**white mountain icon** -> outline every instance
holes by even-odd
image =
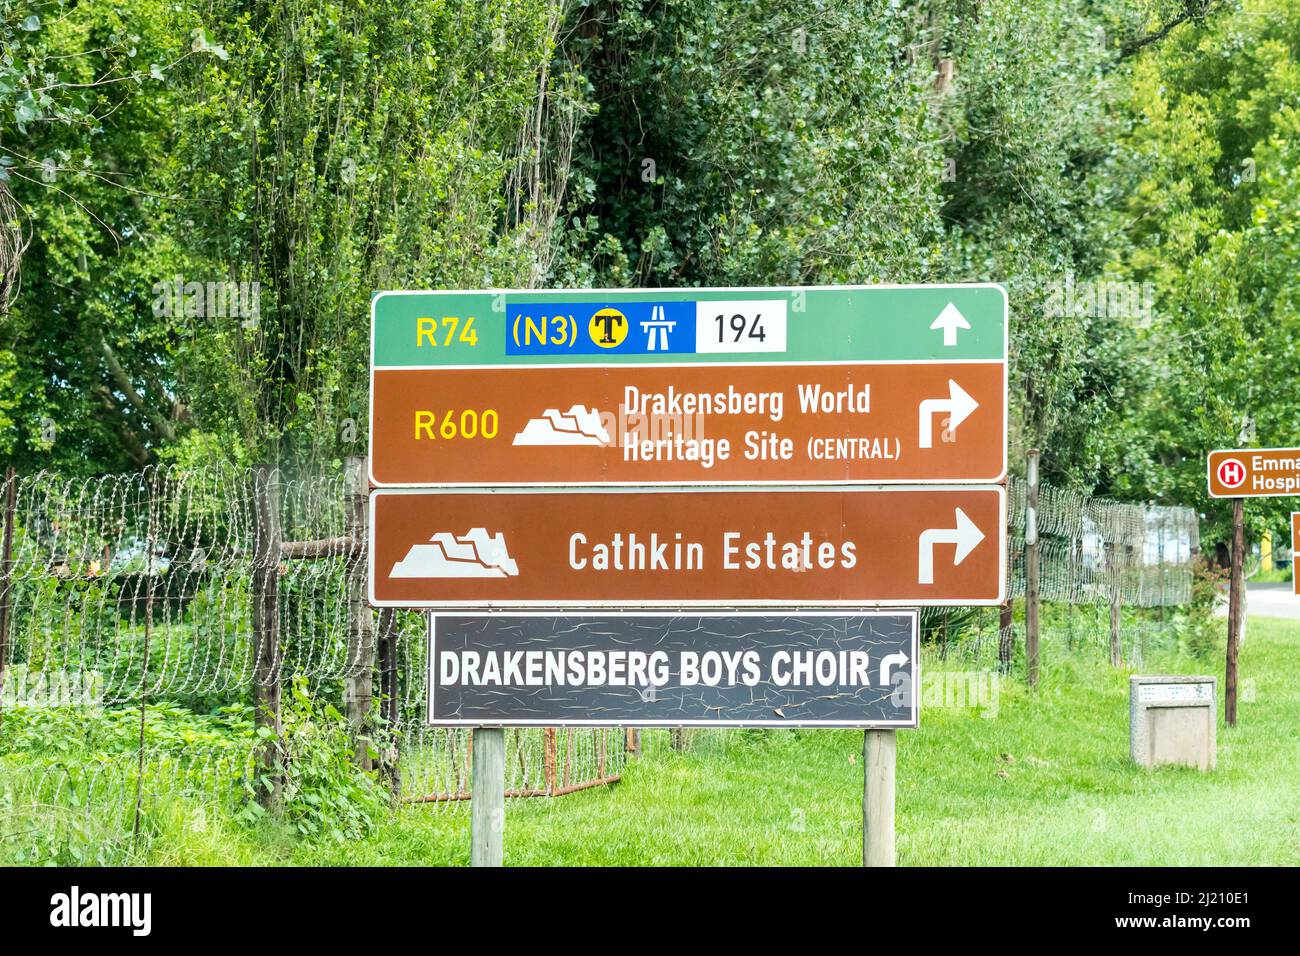
[[[429,543],[413,545],[403,559],[395,564],[390,573],[390,578],[497,578],[518,576],[519,572],[516,562],[509,554],[504,535],[500,532],[490,537],[485,527],[471,528],[466,535],[458,537],[449,532],[440,532],[432,536]]]
[[[611,444],[609,434],[602,424],[599,411],[575,404],[565,413],[553,408],[546,409],[541,417],[531,419],[523,430],[514,437],[513,444],[517,446],[590,446]]]

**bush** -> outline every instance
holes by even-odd
[[[339,841],[358,838],[370,833],[388,806],[389,797],[372,775],[358,768],[353,759],[353,746],[345,718],[331,705],[318,706],[308,691],[305,677],[296,677],[290,694],[282,706],[282,736],[277,740],[271,728],[259,728],[259,737],[273,747],[277,756],[273,771],[283,780],[278,811],[300,836],[310,839],[323,837]],[[244,815],[246,821],[260,820],[265,812],[258,803],[250,801]],[[265,793],[273,784],[264,775],[254,781],[255,793]]]

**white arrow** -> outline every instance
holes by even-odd
[[[945,347],[952,347],[957,345],[957,329],[964,329],[969,330],[971,327],[969,323],[952,302],[949,302],[930,326],[930,329],[943,329],[944,339],[943,343]]]
[[[949,412],[948,429],[955,429],[974,411],[979,407],[978,403],[954,381],[949,379],[949,399],[926,399],[921,402],[919,408],[919,448],[926,449],[932,447],[932,416],[940,412]]]
[[[897,652],[884,657],[881,661],[879,668],[879,683],[883,686],[889,686],[891,666],[896,665],[900,667],[906,664],[909,659],[905,653]]]
[[[985,536],[960,508],[955,508],[956,527],[949,529],[928,529],[921,533],[919,541],[918,584],[934,584],[934,545],[939,544],[955,544],[956,548],[953,562],[954,566],[960,565],[967,556],[983,541]]]

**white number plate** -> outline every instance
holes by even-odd
[[[696,353],[742,353],[785,352],[787,337],[787,301],[782,299],[699,302],[696,305]]]

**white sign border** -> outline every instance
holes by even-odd
[[[897,608],[866,607],[856,610],[801,610],[796,607],[738,610],[674,611],[626,609],[586,610],[563,612],[498,610],[475,613],[454,612],[440,615],[435,612],[427,613],[427,693],[424,727],[479,727],[500,728],[523,727],[663,727],[733,728],[760,727],[847,729],[917,729],[920,724],[920,701],[922,689],[920,644],[920,608],[913,606]],[[911,660],[913,680],[910,719],[893,721],[771,720],[706,720],[634,719],[615,722],[585,719],[528,719],[507,722],[465,718],[433,721],[434,709],[436,655],[434,651],[437,618],[531,617],[568,618],[621,616],[630,617],[762,617],[785,616],[802,618],[815,617],[872,617],[901,615],[911,617]]]
[[[789,600],[713,601],[648,600],[607,602],[583,600],[541,602],[532,600],[404,601],[378,601],[375,596],[376,570],[373,555],[376,530],[375,511],[377,498],[389,495],[567,494],[573,489],[552,486],[499,488],[378,488],[370,492],[368,504],[367,537],[367,600],[372,607],[426,610],[548,608],[555,609],[578,608],[602,609],[673,608],[721,609],[732,608],[878,608],[999,606],[1007,599],[1007,496],[1005,487],[998,485],[895,485],[807,486],[789,485],[773,487],[751,485],[736,487],[668,487],[608,486],[582,489],[584,493],[609,494],[662,494],[790,491],[809,494],[853,492],[858,493],[887,493],[912,491],[932,493],[992,491],[998,494],[1000,519],[997,533],[999,569],[998,597],[994,598],[949,598],[932,601],[909,598],[893,600],[811,600],[803,602]]]
[[[1278,448],[1218,448],[1209,450],[1206,455],[1207,494],[1209,498],[1219,500],[1230,500],[1238,497],[1243,498],[1300,497],[1300,492],[1290,491],[1248,492],[1222,494],[1216,493],[1213,489],[1213,483],[1212,460],[1215,455],[1236,455],[1247,456],[1253,453],[1297,450],[1297,457],[1300,457],[1300,449]]]

